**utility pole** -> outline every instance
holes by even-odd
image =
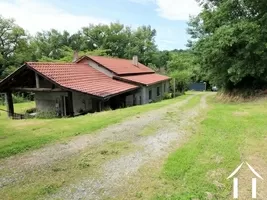
[[[173,86],[174,90],[173,94],[175,99],[176,95],[176,82],[175,78],[173,79],[174,85]]]

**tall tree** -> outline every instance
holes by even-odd
[[[0,14],[0,77],[3,77],[3,73],[8,66],[14,64],[14,61],[19,48],[23,49],[27,44],[27,40],[25,32],[22,28],[15,24],[13,19],[7,19],[3,18]]]
[[[202,68],[209,77],[212,82],[226,89],[231,91],[235,89],[261,89],[266,85],[267,81],[267,9],[265,0],[257,0],[253,1],[245,0],[199,0],[204,10],[195,18],[191,19],[189,31],[193,38],[192,43],[194,51]]]

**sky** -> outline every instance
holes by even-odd
[[[160,50],[185,49],[187,41],[190,37],[186,32],[188,19],[190,15],[196,15],[201,11],[195,0],[0,0],[0,15],[7,18],[14,18],[17,24],[26,29],[29,33],[34,34],[39,31],[48,30],[54,28],[61,31],[66,30],[72,33],[89,24],[108,24],[112,22],[119,22],[134,28],[143,25],[151,25],[151,27],[157,30],[156,42]]]

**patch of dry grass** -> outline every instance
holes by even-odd
[[[100,167],[103,163],[107,161],[115,158],[135,149],[136,147],[129,143],[125,141],[120,142],[116,142],[106,143],[88,148],[84,150],[77,155],[74,155],[63,160],[60,160],[50,165],[40,166],[39,168],[21,172],[21,179],[16,179],[11,183],[0,190],[1,199],[9,199],[30,200],[43,198],[47,195],[51,195],[58,191],[61,188],[67,187],[70,184],[75,184],[76,180],[78,182],[84,178],[82,177],[92,178],[101,175]],[[0,173],[6,177],[10,174],[10,178],[12,178],[12,170],[5,170]]]

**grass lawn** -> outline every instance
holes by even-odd
[[[188,94],[174,99],[162,101],[157,103],[127,108],[114,111],[110,111],[73,118],[57,119],[51,119],[47,120],[39,119],[15,120],[8,119],[6,113],[0,110],[0,158],[2,158],[17,154],[32,149],[40,148],[43,145],[61,140],[82,134],[89,134],[95,131],[108,126],[108,125],[120,122],[126,118],[169,105],[169,104],[181,101],[188,97],[191,94]],[[34,107],[34,102],[27,103],[15,104],[15,112],[19,113],[23,113],[26,109]],[[0,106],[0,108],[5,109],[5,106]]]
[[[227,178],[243,161],[251,164],[262,175],[267,175],[267,147],[266,143],[267,135],[267,99],[263,99],[247,103],[224,103],[220,102],[214,98],[210,98],[209,101],[211,108],[206,117],[200,124],[197,131],[189,140],[185,145],[170,155],[164,165],[160,176],[162,180],[164,187],[154,191],[154,195],[152,199],[160,200],[167,199],[171,200],[203,199],[232,199],[232,180],[227,180]],[[249,190],[251,186],[251,178],[247,184]],[[243,199],[251,199],[251,196],[247,196]],[[248,195],[251,195],[250,191],[245,191]]]

